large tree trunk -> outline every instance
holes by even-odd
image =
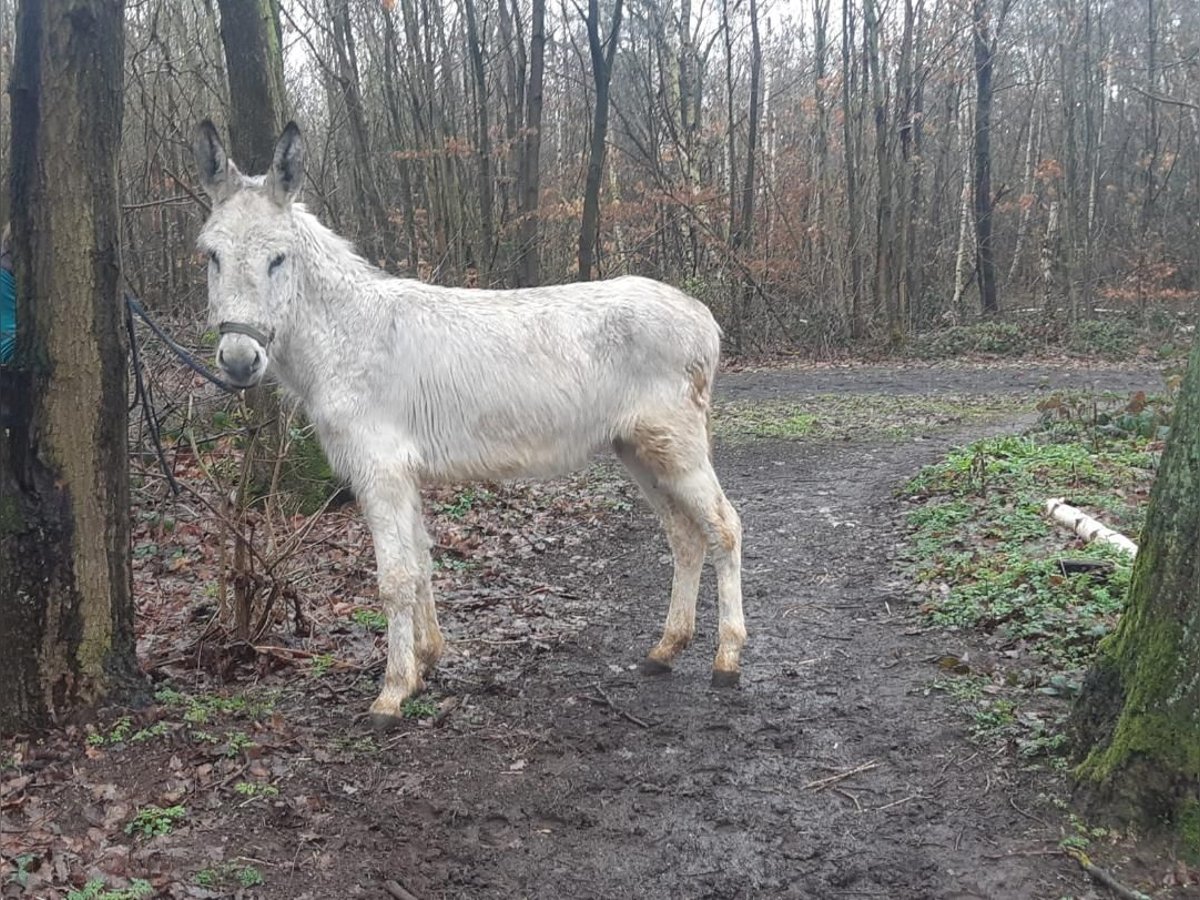
[[[594,85],[596,93],[578,251],[578,276],[580,280],[590,280],[599,242],[599,191],[606,148],[609,110],[609,92],[622,16],[622,0],[615,1],[609,33],[605,41],[600,41],[598,0],[589,0],[586,22]]]
[[[1147,827],[1173,827],[1191,854],[1200,856],[1200,343],[1194,345],[1142,530],[1126,610],[1115,632],[1103,641],[1072,716],[1077,750],[1084,759],[1076,774],[1091,801],[1120,817]]]
[[[225,53],[231,102],[229,128],[230,151],[234,160],[247,174],[261,174],[269,169],[276,140],[284,124],[285,96],[283,82],[282,53],[274,0],[218,0],[220,15],[220,32]]]
[[[0,733],[42,725],[136,684],[131,584],[127,431],[127,348],[124,342],[124,310],[119,285],[117,159],[121,139],[124,37],[122,0],[24,0],[18,13],[16,58],[12,84],[13,134],[12,206],[19,331],[16,367],[28,376],[28,389],[13,397],[15,421],[10,432],[0,429],[0,630],[5,642],[0,658]]]

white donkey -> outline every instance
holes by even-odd
[[[390,276],[366,262],[295,200],[303,179],[303,138],[294,122],[283,129],[266,176],[245,177],[229,159],[211,122],[205,120],[194,133],[194,151],[202,185],[214,205],[197,243],[208,256],[209,319],[221,332],[216,359],[227,380],[241,387],[256,385],[269,369],[304,405],[333,468],[350,481],[374,536],[380,596],[388,618],[388,658],[382,691],[370,708],[372,723],[381,728],[395,723],[405,699],[423,689],[423,678],[444,651],[431,590],[430,542],[421,517],[420,484],[556,475],[584,466],[598,449],[613,448],[665,524],[674,560],[672,593],[663,636],[640,666],[648,674],[664,673],[693,636],[696,602],[706,547],[714,553],[718,579],[719,643],[713,670],[714,686],[736,685],[745,637],[741,592],[741,523],[711,467],[708,425],[710,400],[721,332],[705,306],[670,286],[637,277],[518,290],[456,290]]]

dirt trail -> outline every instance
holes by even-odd
[[[459,679],[450,663],[436,686],[463,699],[440,727],[399,733],[381,752],[298,762],[289,795],[302,789],[327,825],[315,844],[301,826],[264,831],[250,817],[226,836],[226,847],[275,863],[262,897],[382,897],[389,878],[419,898],[753,898],[757,897],[1044,898],[1089,894],[1090,886],[1066,860],[1036,853],[1058,838],[1038,813],[1037,777],[994,766],[990,751],[970,745],[942,697],[922,694],[937,672],[930,659],[947,648],[917,629],[892,562],[898,542],[893,487],[954,444],[1004,428],[990,425],[891,443],[822,444],[763,440],[717,448],[718,469],[745,522],[745,601],[750,638],[740,691],[713,691],[707,683],[715,639],[715,593],[709,572],[702,591],[697,639],[670,676],[648,680],[627,669],[657,640],[671,574],[664,541],[643,506],[611,519],[601,543],[540,556],[538,576],[562,587],[563,602],[590,622],[575,640],[542,653],[518,644],[505,654],[506,667],[484,680]],[[1079,372],[1043,369],[997,378],[995,372],[886,370],[727,375],[723,397],[802,395],[840,390],[961,393],[1080,384]],[[346,697],[314,697],[305,715],[312,731],[343,732],[353,711]],[[1105,387],[1154,387],[1155,376],[1100,372]],[[857,768],[858,772],[824,787],[812,783]],[[581,575],[580,558],[608,561]]]

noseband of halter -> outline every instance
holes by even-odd
[[[258,329],[246,324],[228,321],[219,323],[219,333],[223,335],[230,333],[243,334],[257,341],[264,350],[268,349],[274,337],[274,329],[267,335]]]

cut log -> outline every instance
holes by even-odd
[[[1090,542],[1108,543],[1126,552],[1131,556],[1136,556],[1138,548],[1136,544],[1125,536],[1109,528],[1102,523],[1073,506],[1066,504],[1063,498],[1051,498],[1046,501],[1044,507],[1045,514],[1061,525],[1071,529],[1081,537]]]

